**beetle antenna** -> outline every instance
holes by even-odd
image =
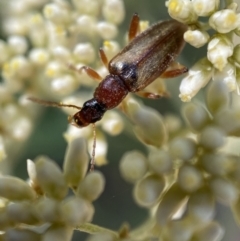
[[[56,102],[43,100],[33,97],[28,97],[27,99],[32,101],[33,102],[43,105],[53,107],[59,107],[57,108],[66,107],[71,107],[81,110],[81,107],[75,105],[69,104],[64,104],[60,102]]]
[[[90,163],[90,172],[93,171],[94,171],[95,160],[95,156],[96,142],[96,131],[95,124],[92,124],[93,130],[93,142],[92,151],[92,155]]]

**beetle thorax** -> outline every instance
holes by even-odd
[[[122,79],[115,75],[110,74],[102,81],[96,89],[94,95],[94,97],[98,102],[106,107],[106,109],[111,109],[119,105],[126,96],[128,94],[128,90]]]

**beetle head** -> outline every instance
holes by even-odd
[[[95,99],[94,98],[90,100],[86,102],[85,102],[81,110],[73,115],[70,119],[71,124],[72,124],[77,127],[83,127],[87,126],[92,123],[94,123],[100,120],[105,112],[106,110],[106,108],[102,105]]]

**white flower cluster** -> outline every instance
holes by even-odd
[[[0,228],[1,232],[0,236],[1,240],[38,241],[42,240],[61,241],[71,240],[74,231],[74,227],[83,225],[91,221],[95,210],[92,202],[98,198],[104,190],[105,182],[104,176],[98,171],[87,173],[89,163],[86,144],[84,138],[77,138],[69,144],[64,159],[63,172],[54,161],[45,156],[39,156],[33,161],[27,159],[27,167],[30,181],[28,183],[19,178],[15,177],[2,175],[0,178],[0,184],[1,210],[0,214],[1,224]],[[68,195],[69,187],[74,191],[74,195]]]
[[[124,5],[122,0],[73,0],[69,1],[59,0],[54,1],[46,0],[35,1],[31,0],[12,0],[1,2],[0,8],[5,10],[1,25],[7,40],[0,40],[0,64],[2,79],[0,83],[0,105],[2,105],[0,112],[0,161],[7,157],[8,149],[13,143],[13,141],[21,143],[29,136],[33,127],[33,119],[36,117],[39,107],[32,103],[26,101],[26,97],[32,96],[44,99],[48,99],[81,105],[88,96],[82,94],[81,101],[74,94],[81,85],[90,86],[95,86],[95,84],[85,72],[79,73],[69,68],[69,64],[75,65],[78,68],[85,65],[96,65],[99,60],[97,56],[98,47],[104,42],[103,47],[106,54],[109,59],[119,51],[119,46],[117,42],[113,40],[116,36],[118,32],[118,26],[123,20],[125,16],[125,12]],[[121,119],[114,116],[105,119],[111,122],[105,129],[114,134],[121,132],[123,125]],[[67,140],[72,140],[77,135],[68,130],[66,136]],[[106,162],[105,158],[107,147],[104,140],[105,146],[102,150],[102,162]],[[102,67],[96,70],[104,77],[106,74],[106,69]],[[15,96],[20,97],[17,102]],[[82,135],[86,135],[84,131]],[[72,110],[65,110],[68,112]]]
[[[196,63],[183,80],[180,87],[180,98],[184,101],[190,101],[192,97],[196,95],[200,89],[204,87],[208,83],[210,79],[217,80],[221,79],[226,83],[230,91],[236,90],[239,95],[238,77],[237,74],[239,66],[239,61],[237,53],[239,46],[233,43],[233,34],[239,35],[240,23],[240,13],[237,13],[237,3],[232,3],[223,9],[219,9],[220,5],[220,0],[170,0],[166,2],[170,16],[180,21],[189,25],[189,30],[183,35],[186,42],[197,48],[199,48],[208,43],[207,50],[207,58],[205,58]],[[215,31],[214,35],[211,37],[207,31],[211,29]],[[199,17],[206,18],[206,22],[203,23],[198,20]]]

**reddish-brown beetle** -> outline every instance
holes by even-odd
[[[84,66],[78,69],[71,65],[70,68],[80,71],[85,71],[91,77],[101,81],[94,93],[93,98],[85,102],[83,106],[84,107],[40,100],[33,98],[28,99],[41,104],[59,107],[72,107],[77,108],[80,110],[71,117],[71,123],[78,127],[84,127],[99,121],[107,110],[114,108],[119,105],[129,92],[138,92],[138,93],[160,76],[164,78],[175,77],[188,71],[184,66],[179,67],[179,65],[174,67],[174,60],[181,51],[184,45],[183,35],[187,28],[187,26],[174,20],[162,21],[153,25],[143,32],[137,35],[139,26],[139,17],[136,13],[132,19],[129,30],[129,39],[130,43],[108,63],[107,57],[102,49],[100,49],[100,56],[102,61],[109,71],[109,74],[103,80],[99,74],[89,67]],[[94,138],[93,151],[91,165],[92,170],[94,166],[94,161],[96,141],[94,127]],[[151,98],[158,98],[160,95],[142,92],[141,95]]]

